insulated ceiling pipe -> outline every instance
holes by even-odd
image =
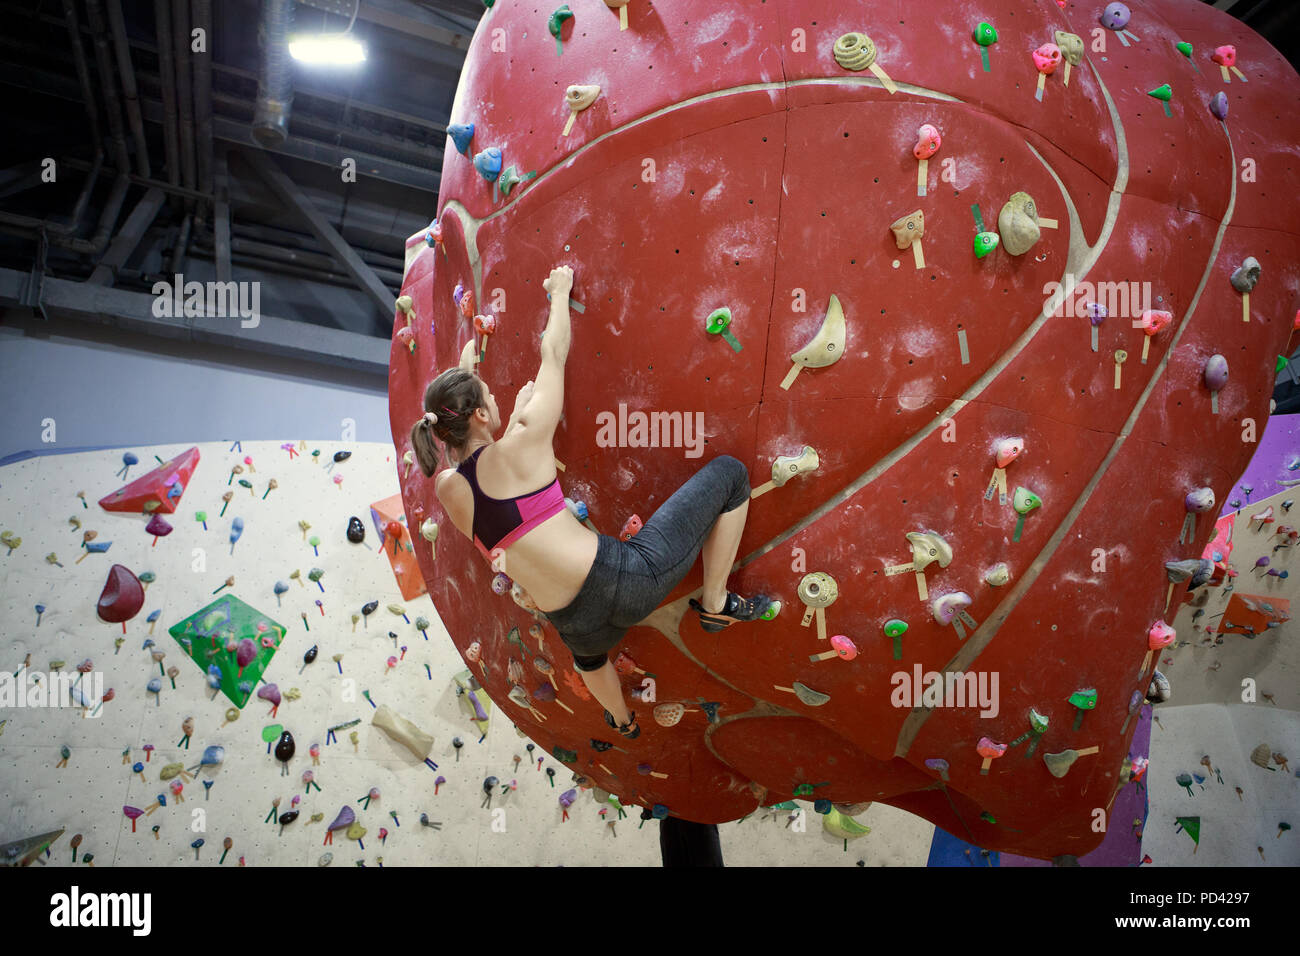
[[[263,0],[263,14],[261,26],[262,58],[257,101],[252,129],[253,141],[265,147],[281,145],[288,137],[288,123],[293,96],[288,38],[293,16],[293,0]]]
[[[120,176],[130,173],[130,162],[126,142],[122,117],[122,110],[110,61],[108,29],[100,0],[87,0],[88,21],[94,41],[95,55],[109,128],[113,161]]]
[[[194,29],[203,31],[207,48],[204,53],[194,55],[194,122],[197,144],[198,187],[202,192],[211,193],[213,186],[213,143],[211,82],[213,49],[211,0],[192,0],[192,25]]]
[[[196,183],[194,131],[192,123],[193,103],[190,67],[192,58],[190,24],[188,0],[172,0],[172,23],[179,125],[179,137],[182,183],[188,189],[196,189]]]
[[[160,87],[163,106],[163,133],[167,181],[174,186],[180,185],[178,116],[175,90],[171,80],[175,73],[169,0],[154,0],[155,28],[159,65]]]
[[[107,10],[112,40],[123,90],[126,112],[135,146],[136,170],[141,177],[150,178],[151,172],[134,68],[132,61],[121,6],[121,0],[108,0]]]

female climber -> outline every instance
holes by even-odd
[[[725,588],[747,516],[750,487],[745,466],[731,455],[712,459],[665,501],[634,537],[625,541],[589,530],[566,506],[556,472],[551,442],[563,411],[565,365],[571,342],[569,299],[573,270],[561,265],[542,283],[551,300],[548,322],[541,341],[539,372],[517,393],[513,413],[502,434],[496,399],[475,370],[475,344],[472,339],[462,352],[460,366],[440,373],[424,391],[424,414],[411,429],[412,448],[424,475],[432,478],[441,460],[437,439],[457,465],[437,473],[435,493],[454,524],[499,568],[504,564],[522,592],[519,602],[544,614],[559,632],[588,688],[605,709],[605,721],[627,739],[640,735],[636,717],[624,701],[620,679],[608,655],[628,630],[656,609],[703,553],[703,592],[689,603],[704,630],[716,633],[738,622],[758,620],[772,602],[764,595],[745,598]]]

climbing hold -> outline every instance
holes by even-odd
[[[639,516],[634,514],[628,518],[619,533],[618,538],[622,541],[628,541],[638,533],[644,525]]]
[[[772,467],[772,479],[751,491],[751,499],[758,497],[775,488],[781,487],[791,479],[805,473],[815,471],[819,468],[820,460],[816,451],[810,446],[805,446],[799,456],[778,456],[774,461]]]
[[[926,160],[936,154],[942,143],[941,135],[936,127],[928,123],[918,127],[918,141],[913,148],[913,154],[917,160]]]
[[[1044,755],[1044,761],[1050,773],[1057,778],[1063,778],[1077,759],[1083,756],[1099,753],[1099,747],[1094,746],[1077,751],[1070,749],[1057,753]]]
[[[1233,271],[1230,277],[1230,282],[1235,290],[1243,294],[1253,291],[1260,277],[1262,269],[1257,259],[1252,256],[1244,259],[1241,265]]]
[[[97,602],[97,613],[100,619],[108,623],[121,623],[125,634],[125,622],[133,618],[142,609],[144,598],[144,590],[139,578],[123,565],[115,564],[110,568],[105,585]]]
[[[508,197],[513,188],[524,179],[519,174],[516,166],[512,165],[503,170],[497,180],[497,187],[504,196]]]
[[[1131,18],[1131,11],[1124,3],[1112,2],[1105,7],[1099,19],[1102,26],[1114,31],[1121,31],[1127,26]]]
[[[984,578],[985,582],[991,586],[998,587],[1005,585],[1009,580],[1010,576],[1009,569],[1005,562],[999,562],[989,569]]]
[[[1185,41],[1181,41],[1175,44],[1177,50],[1190,60],[1193,55],[1193,47],[1191,43]]]
[[[1172,100],[1172,88],[1168,82],[1156,88],[1148,91],[1148,95],[1161,101],[1168,102]]]
[[[1211,391],[1212,405],[1212,414],[1218,414],[1218,394],[1227,383],[1229,374],[1229,367],[1226,359],[1223,355],[1215,353],[1207,361],[1203,373],[1203,377],[1206,387]]]
[[[1139,325],[1144,334],[1141,363],[1145,364],[1148,360],[1151,339],[1166,328],[1174,320],[1171,312],[1160,310],[1146,310],[1142,314]]]
[[[1031,56],[1039,73],[1045,75],[1052,75],[1060,65],[1063,58],[1061,49],[1055,43],[1045,43],[1032,52]]]
[[[939,758],[929,758],[924,761],[925,766],[939,774],[942,780],[945,782],[949,781],[948,775],[949,765],[946,760]]]
[[[952,562],[953,554],[951,547],[940,535],[932,531],[906,533],[906,537],[912,548],[912,563],[886,566],[885,573],[889,576],[910,571],[916,572],[919,600],[928,601],[928,592],[923,569],[936,562],[944,569]]]
[[[856,32],[850,32],[839,37],[834,44],[833,53],[837,63],[846,70],[857,72],[868,69],[875,75],[890,94],[897,93],[897,87],[877,61],[877,50],[875,44],[867,35]]]
[[[989,769],[993,760],[1002,756],[1007,751],[1007,745],[996,742],[987,737],[981,737],[977,744],[976,750],[979,755],[984,758],[980,770],[980,775],[987,775]]]
[[[902,638],[909,626],[903,621],[898,619],[891,619],[884,624],[883,628],[884,634],[893,640],[894,650],[894,660],[901,660],[902,646]]]
[[[1017,488],[1013,494],[1012,506],[1019,516],[1013,535],[1013,541],[1019,542],[1024,527],[1025,519],[1029,512],[1041,506],[1043,500],[1028,488],[1022,486]]]
[[[473,162],[474,166],[487,182],[494,182],[498,177],[502,168],[502,151],[496,147],[490,147],[475,155]]]
[[[574,14],[566,3],[553,12],[548,19],[547,25],[548,31],[556,39],[557,47],[557,55],[563,55],[563,42],[561,36],[564,23],[575,18]]]
[[[1225,122],[1229,111],[1229,102],[1226,94],[1220,91],[1210,100],[1209,107],[1211,113],[1218,119]]]
[[[1070,82],[1072,67],[1081,65],[1084,53],[1084,44],[1082,38],[1075,34],[1059,30],[1054,33],[1055,44],[1060,50],[1065,64],[1064,77],[1064,85],[1068,87]]]
[[[834,43],[833,54],[836,62],[845,69],[856,72],[867,69],[873,65],[877,56],[875,44],[867,34],[851,32],[839,37]]]
[[[600,85],[572,85],[567,88],[565,94],[565,103],[571,111],[562,132],[562,136],[568,136],[574,124],[577,114],[591,105],[599,95],[601,91]]]
[[[791,688],[777,688],[793,692],[798,699],[807,706],[821,706],[830,701],[830,696],[821,692],[814,690],[799,682],[794,682]]]
[[[972,599],[967,593],[959,591],[943,595],[931,602],[931,612],[936,622],[943,626],[953,625],[960,640],[965,640],[966,634],[962,626],[964,624],[974,630],[978,625],[964,609],[972,603]]]
[[[1009,438],[999,440],[994,446],[995,466],[984,495],[984,500],[991,500],[996,489],[999,496],[999,503],[1004,506],[1007,504],[1006,467],[1018,457],[1024,449],[1024,441],[1020,438]]]
[[[1068,702],[1076,708],[1076,717],[1073,727],[1075,731],[1080,729],[1084,714],[1088,711],[1096,708],[1097,692],[1094,688],[1085,688],[1074,691],[1068,698]]]
[[[712,312],[706,319],[706,332],[710,334],[721,335],[737,354],[742,348],[741,344],[728,329],[732,319],[730,308],[720,307]]]
[[[360,543],[364,540],[365,534],[365,528],[363,523],[358,516],[350,517],[347,525],[346,536],[349,541],[353,543]]]
[[[973,31],[973,36],[980,49],[981,58],[984,72],[991,72],[991,66],[989,52],[989,47],[997,42],[998,36],[993,26],[987,22],[980,22]]]
[[[811,572],[804,575],[797,588],[798,596],[805,605],[807,609],[801,621],[801,626],[807,627],[816,616],[819,640],[826,640],[825,625],[825,609],[833,604],[838,599],[838,587],[835,579],[825,572]]]
[[[685,712],[685,708],[681,703],[673,702],[660,703],[654,708],[653,717],[656,723],[664,727],[672,727],[680,722]]]
[[[1237,57],[1235,47],[1231,45],[1223,45],[1214,49],[1211,57],[1212,61],[1224,68],[1229,68],[1235,66]]]
[[[997,233],[985,231],[979,233],[974,237],[973,248],[977,259],[982,259],[997,248],[1000,243],[1000,238]]]
[[[468,155],[468,149],[474,136],[475,126],[471,124],[449,124],[448,132],[457,151],[464,155]]]
[[[855,644],[846,635],[833,635],[830,640],[833,649],[825,652],[809,655],[809,662],[820,662],[838,657],[843,660],[850,661],[856,658],[858,652]]]
[[[1266,744],[1259,744],[1252,752],[1250,756],[1251,762],[1265,769],[1270,769],[1269,764],[1272,754],[1270,747]]]
[[[843,356],[846,338],[846,324],[844,314],[837,296],[831,294],[826,315],[816,335],[802,348],[791,355],[793,366],[781,383],[782,390],[788,390],[802,368],[822,368],[832,365]]]
[[[1035,245],[1041,236],[1035,203],[1028,193],[1016,192],[1001,209],[998,220],[998,230],[1002,244],[1008,253],[1014,256],[1022,255]]]
[[[890,227],[898,249],[903,250],[912,247],[917,269],[924,268],[925,262],[921,242],[924,232],[924,213],[919,209],[897,220]]]

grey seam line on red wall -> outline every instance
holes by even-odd
[[[482,218],[473,217],[459,200],[449,198],[442,208],[444,212],[449,210],[459,217],[465,232],[467,249],[473,273],[476,301],[482,302],[482,288],[481,263],[475,240],[478,227],[505,213],[539,183],[570,164],[578,157],[607,139],[672,112],[690,107],[701,102],[749,92],[784,90],[790,86],[813,85],[857,85],[884,88],[879,80],[855,77],[841,77],[746,84],[698,95],[666,106],[629,121],[596,137],[560,159],[550,168],[535,178],[530,189],[507,201],[505,205]],[[959,103],[964,102],[950,95],[903,83],[895,83],[899,90],[930,98]]]
[[[1136,404],[1114,441],[1110,450],[1081,494],[1045,546],[997,608],[967,640],[959,651],[945,666],[944,670],[962,670],[970,665],[991,642],[997,631],[1044,568],[1070,530],[1135,426],[1138,418],[1168,365],[1179,341],[1186,330],[1215,267],[1222,241],[1234,213],[1237,182],[1235,152],[1225,124],[1221,126],[1228,140],[1232,183],[1228,206],[1217,233],[1203,276],[1184,317]],[[930,713],[917,710],[910,714],[899,736],[895,756],[904,756]]]

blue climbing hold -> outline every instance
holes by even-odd
[[[468,155],[468,150],[475,131],[475,124],[449,124],[448,133],[452,139],[456,149],[463,155]]]
[[[502,169],[502,154],[500,148],[491,147],[481,152],[474,157],[473,163],[477,171],[489,182],[495,182]]]

